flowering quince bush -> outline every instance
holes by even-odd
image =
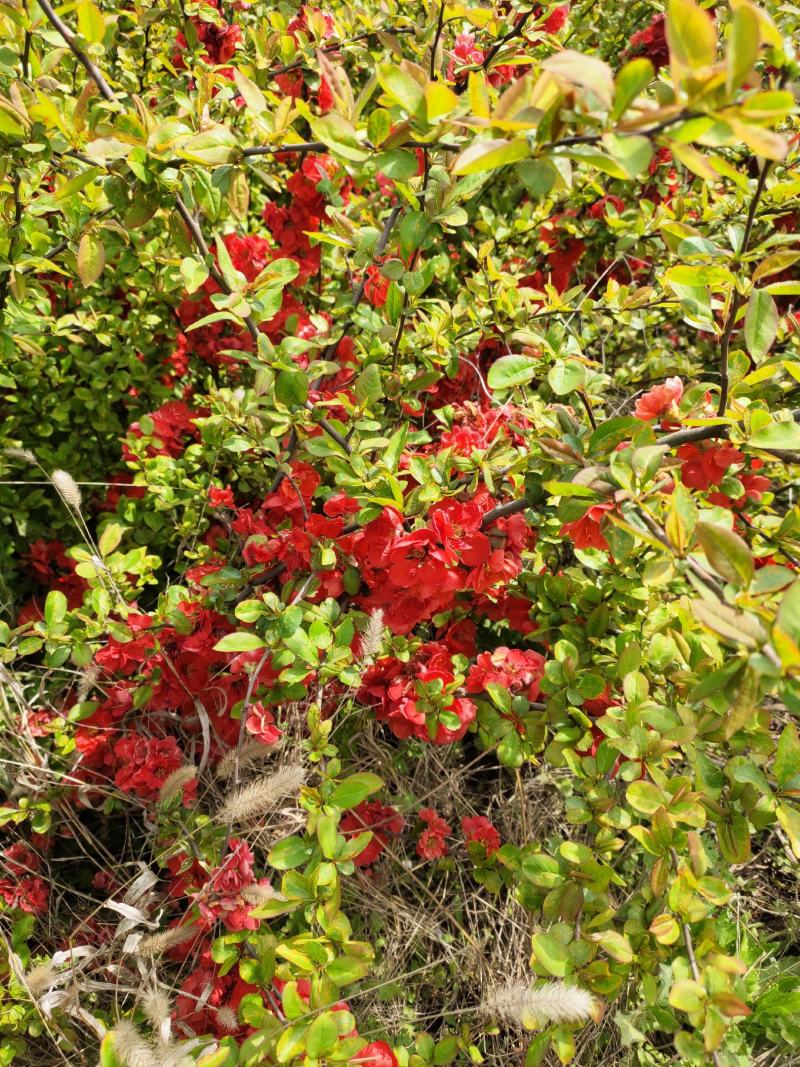
[[[0,9],[0,390],[0,705],[4,719],[0,827],[0,1065],[115,1067],[429,1067],[446,1064],[791,1064],[800,1058],[798,880],[800,841],[800,510],[795,504],[800,447],[800,276],[796,8],[769,2],[563,3],[306,4],[209,1],[6,0]]]

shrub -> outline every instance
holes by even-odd
[[[750,3],[564,4],[302,6],[196,0],[159,6],[35,2],[2,8],[0,312],[3,316],[0,677],[3,700],[0,1063],[115,1067],[535,1064],[791,1063],[800,1055],[797,861],[800,856],[800,512],[793,502],[800,441],[798,326],[796,10]]]

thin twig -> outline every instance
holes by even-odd
[[[115,101],[115,95],[98,68],[89,58],[77,44],[74,35],[70,29],[56,13],[48,0],[39,0],[39,5],[52,25],[60,34],[77,59],[97,86],[104,98],[108,101]]]

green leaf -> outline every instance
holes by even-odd
[[[359,958],[342,956],[333,960],[326,968],[326,975],[338,986],[344,986],[363,979],[370,971],[372,965],[369,961]]]
[[[706,998],[707,994],[705,987],[698,982],[691,979],[684,979],[675,983],[670,990],[668,999],[671,1006],[688,1013],[695,1012],[701,1008]]]
[[[776,812],[777,818],[788,838],[793,852],[796,857],[800,860],[800,810],[789,804],[783,803],[778,806]]]
[[[745,80],[752,69],[759,55],[761,38],[758,14],[747,4],[743,4],[734,10],[729,31],[727,47],[727,64],[726,85],[727,91],[730,95]]]
[[[77,255],[77,269],[80,280],[84,286],[88,286],[97,281],[103,271],[105,264],[105,250],[102,242],[94,232],[86,231],[80,239]]]
[[[789,669],[800,665],[800,581],[796,581],[786,592],[781,600],[772,630],[772,639],[775,647],[785,668]]]
[[[747,348],[753,358],[758,361],[766,356],[771,348],[777,334],[778,320],[778,311],[773,297],[765,290],[753,289],[747,305],[744,322],[744,335]]]
[[[324,1012],[314,1020],[308,1030],[306,1037],[306,1049],[309,1057],[319,1058],[333,1049],[339,1038],[338,1028],[332,1012]]]
[[[653,64],[646,58],[641,57],[631,60],[621,69],[616,78],[613,108],[611,116],[614,120],[620,118],[648,84],[652,81],[654,74]]]
[[[408,150],[398,149],[391,149],[376,156],[374,162],[377,170],[389,178],[399,181],[406,181],[417,174],[419,164],[416,154]]]
[[[368,772],[361,772],[352,775],[340,782],[336,787],[330,799],[329,803],[340,810],[345,810],[355,807],[373,793],[383,787],[383,780],[375,774]]]
[[[696,536],[709,562],[715,571],[727,581],[747,587],[754,576],[754,562],[748,545],[738,534],[726,528],[702,522],[698,522],[696,528]]]
[[[525,137],[509,141],[498,139],[475,141],[458,155],[453,165],[453,173],[457,175],[468,175],[495,169],[527,158],[532,152]]]
[[[359,139],[355,127],[341,116],[332,111],[324,116],[310,118],[309,122],[315,135],[327,145],[331,153],[351,162],[362,162],[367,159],[369,154]]]
[[[313,848],[302,839],[296,836],[290,836],[277,843],[268,854],[267,859],[268,864],[278,870],[290,870],[296,868],[306,861],[311,854]]]
[[[308,397],[309,386],[307,374],[301,368],[295,369],[284,369],[279,372],[275,381],[275,397],[289,408],[300,407],[304,405]]]
[[[105,25],[102,13],[98,7],[90,0],[80,0],[77,6],[78,30],[81,36],[88,42],[93,44],[102,42],[105,32]]]
[[[762,625],[754,616],[739,612],[725,604],[711,600],[694,600],[691,606],[700,624],[730,643],[742,645],[751,650],[759,648],[767,641],[767,635]]]
[[[630,135],[622,136],[614,134],[607,134],[602,137],[602,142],[609,154],[622,168],[630,178],[636,178],[645,173],[648,169],[653,156],[653,145],[648,138],[637,135]]]
[[[502,357],[492,364],[488,373],[487,380],[489,388],[495,391],[504,391],[526,383],[534,378],[537,372],[535,363],[530,357],[519,355],[509,355]]]
[[[423,212],[411,212],[403,217],[398,229],[403,253],[406,257],[419,248],[425,239],[430,227],[427,217]]]
[[[123,1067],[123,1062],[116,1054],[115,1041],[114,1034],[110,1032],[105,1034],[101,1042],[100,1046],[99,1067]]]
[[[680,68],[684,68],[691,72],[700,71],[712,65],[716,55],[716,32],[712,18],[693,0],[670,0],[667,15],[667,37],[672,61]]]
[[[336,853],[337,837],[337,820],[332,816],[328,815],[324,815],[319,818],[317,825],[317,836],[323,855],[326,859],[333,859]]]
[[[209,271],[206,265],[193,256],[189,256],[182,259],[180,270],[186,291],[190,295],[196,292],[205,282],[209,276]]]
[[[776,420],[757,430],[750,437],[748,443],[753,446],[767,450],[771,449],[790,450],[800,450],[800,425],[792,420]]]
[[[59,590],[51,590],[47,595],[44,611],[44,617],[46,625],[50,629],[63,621],[66,615],[68,604],[66,596]]]
[[[645,780],[633,782],[629,785],[626,793],[627,801],[633,809],[644,814],[651,815],[659,808],[665,806],[665,797],[661,790],[654,784]]]
[[[534,935],[531,941],[531,947],[536,961],[552,976],[564,978],[571,970],[568,950],[556,937],[548,933],[541,932]]]
[[[788,722],[784,728],[779,739],[773,764],[773,773],[779,786],[784,787],[800,776],[800,739],[796,725],[792,722]]]
[[[218,641],[214,647],[214,651],[227,652],[243,652],[261,649],[266,647],[264,642],[256,633],[242,631],[226,635]]]
[[[516,172],[530,194],[538,198],[544,197],[554,186],[558,178],[558,172],[550,161],[543,159],[525,159],[516,167]]]
[[[560,396],[566,395],[582,388],[585,381],[585,367],[579,362],[571,360],[564,362],[557,362],[548,373],[548,382],[555,393]]]
[[[376,73],[378,81],[382,89],[401,107],[410,115],[424,119],[426,112],[424,90],[406,69],[394,63],[382,63],[377,66]]]
[[[373,363],[365,367],[356,380],[354,388],[355,395],[359,404],[365,407],[370,407],[383,396],[383,391],[381,381],[380,369],[377,364]]]
[[[604,951],[616,962],[627,964],[633,962],[634,954],[629,941],[623,934],[613,930],[606,930],[589,935],[589,939],[599,944]]]

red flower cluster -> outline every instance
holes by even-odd
[[[343,176],[338,164],[329,155],[314,155],[305,159],[300,168],[288,181],[286,187],[291,199],[286,207],[269,201],[263,211],[263,217],[278,247],[280,256],[295,259],[301,269],[294,284],[302,285],[320,269],[320,245],[312,245],[305,233],[320,230],[325,219],[326,199],[317,189],[322,182],[332,182],[335,178]]]
[[[630,42],[630,55],[635,56],[644,56],[650,60],[656,71],[669,63],[669,49],[666,37],[666,25],[664,13],[655,14],[648,26],[632,35]]]
[[[200,433],[194,420],[208,413],[204,411],[191,409],[182,401],[173,399],[129,426],[128,435],[136,440],[144,439],[145,445],[144,451],[138,453],[150,457],[158,455],[181,456],[188,444],[199,439]],[[131,461],[136,458],[133,448],[132,442],[123,442],[122,449],[124,460]]]
[[[198,41],[204,48],[204,57],[209,63],[217,65],[226,63],[231,60],[242,37],[241,29],[236,24],[228,24],[222,21],[218,13],[221,7],[221,0],[206,0],[207,5],[214,9],[215,21],[206,21],[194,15],[189,20],[194,29]],[[174,43],[178,51],[173,58],[173,65],[178,69],[183,69],[185,64],[180,53],[187,50],[188,44],[184,34],[179,32]]]
[[[227,929],[233,931],[258,929],[261,920],[253,917],[249,914],[257,904],[257,897],[246,900],[246,891],[253,888],[268,889],[270,885],[269,879],[257,879],[253,872],[253,853],[245,842],[236,840],[231,842],[231,850],[220,866],[211,872],[203,888],[194,895],[202,917],[209,923],[219,919]]]
[[[392,657],[381,658],[364,673],[358,698],[362,703],[374,705],[378,719],[387,723],[396,737],[403,739],[413,737],[439,745],[448,744],[461,739],[477,714],[473,701],[454,695],[456,680],[449,649],[442,643],[430,642],[421,646],[412,660],[407,663]]]
[[[144,799],[152,799],[158,795],[165,780],[184,763],[182,754],[174,738],[147,738],[135,733],[130,733],[117,740],[114,746],[114,754],[119,763],[115,778],[116,785],[125,792],[131,793]]]
[[[355,866],[364,867],[374,864],[385,850],[388,843],[389,835],[398,836],[404,829],[405,821],[395,807],[382,805],[379,801],[364,801],[355,808],[347,812],[341,820],[340,829],[343,835],[349,839],[357,836],[366,830],[372,831],[373,836],[366,846],[354,859]]]
[[[452,607],[457,594],[470,591],[480,593],[494,590],[512,580],[521,571],[521,552],[536,538],[520,514],[497,520],[488,531],[482,529],[483,515],[496,504],[484,489],[466,503],[450,500],[441,501],[429,509],[427,526],[407,533],[400,513],[388,507],[353,538],[353,554],[370,592],[362,600],[364,608],[384,610],[387,623],[396,633],[407,633],[418,623]]]
[[[42,915],[47,911],[49,899],[49,888],[47,882],[36,873],[41,869],[41,860],[35,852],[22,842],[17,842],[2,852],[2,865],[9,874],[0,878],[0,897],[8,908],[17,908],[34,915]]]
[[[376,1041],[369,1044],[359,1051],[356,1058],[362,1067],[398,1067],[398,1061],[390,1046],[385,1041]]]
[[[448,855],[449,849],[445,839],[453,833],[448,823],[437,814],[433,808],[420,809],[419,817],[427,826],[418,839],[416,847],[417,854],[423,859],[430,860],[441,858]]]
[[[264,707],[263,703],[257,702],[250,706],[245,724],[246,731],[259,741],[266,745],[274,745],[282,735],[276,725],[274,716],[270,710]]]
[[[461,33],[456,37],[446,75],[448,80],[458,82],[464,80],[468,75],[469,68],[480,68],[483,64],[485,57],[484,51],[475,45],[475,35],[471,33]],[[488,74],[488,79],[491,85],[499,86],[511,81],[514,77],[524,73],[524,69],[518,66],[505,64],[492,67]]]
[[[699,446],[688,442],[677,449],[677,457],[682,460],[681,479],[685,486],[701,490],[707,490],[713,485],[719,485],[732,465],[743,463],[745,459],[744,454],[730,444],[704,444]]]
[[[84,592],[88,587],[87,581],[74,572],[78,563],[66,555],[64,544],[58,540],[47,541],[39,539],[31,543],[26,560],[30,572],[36,581],[50,590],[58,590],[66,596],[68,608],[73,609],[82,605]],[[35,599],[20,610],[17,621],[18,625],[42,618],[42,605]]]
[[[501,844],[500,834],[486,816],[462,817],[461,826],[467,843],[478,843],[484,847],[487,857],[497,850]]]
[[[514,695],[524,695],[529,701],[537,701],[539,694],[539,686],[544,673],[544,656],[532,650],[512,649],[502,646],[491,652],[484,652],[479,655],[475,664],[471,665],[466,681],[466,688],[468,693],[479,693],[485,691],[488,685],[494,684]]]

